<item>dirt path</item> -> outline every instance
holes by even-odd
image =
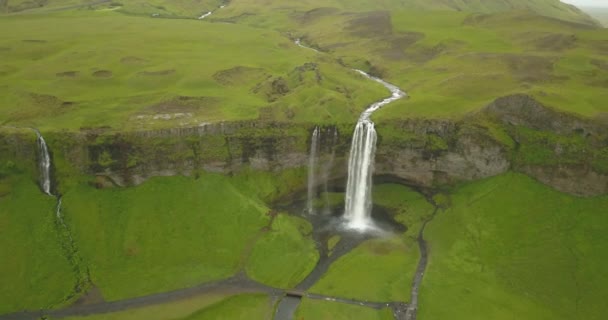
[[[199,295],[211,293],[265,293],[275,297],[283,293],[281,290],[263,285],[241,276],[237,276],[224,280],[200,285],[194,287],[129,299],[85,305],[74,306],[58,310],[45,310],[30,312],[23,312],[4,315],[0,316],[0,320],[37,320],[44,315],[54,318],[62,318],[72,316],[84,316],[116,312],[177,301]]]
[[[117,312],[172,302],[190,298],[198,295],[214,293],[234,294],[251,293],[264,293],[275,298],[287,296],[287,291],[275,288],[258,283],[241,274],[225,280],[204,284],[194,287],[129,299],[85,305],[74,306],[59,310],[45,310],[29,312],[22,312],[4,315],[0,315],[0,320],[38,320],[43,316],[49,316],[53,318],[62,318],[74,316],[85,316]],[[303,296],[313,299],[363,306],[376,309],[381,309],[399,303],[391,302],[382,303],[380,302],[371,302],[314,294],[304,293]]]

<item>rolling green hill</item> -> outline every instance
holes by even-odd
[[[604,27],[608,27],[608,8],[586,7],[581,7],[582,10],[594,18],[601,23]]]
[[[608,100],[607,43],[608,30],[547,17],[527,11],[513,11],[488,14],[415,8],[445,8],[450,2],[434,2],[360,1],[354,2],[312,0],[287,4],[270,0],[262,7],[257,0],[235,0],[206,20],[152,18],[141,0],[122,5],[117,3],[44,14],[9,15],[0,18],[0,28],[8,31],[1,37],[0,87],[6,92],[0,98],[0,116],[4,124],[36,126],[47,131],[56,128],[75,130],[90,127],[110,127],[116,130],[197,125],[201,123],[231,120],[266,120],[321,123],[352,122],[367,105],[385,95],[385,89],[350,72],[347,68],[360,68],[385,78],[410,93],[410,99],[394,103],[376,114],[377,120],[416,117],[460,117],[485,105],[498,97],[515,93],[530,94],[549,106],[587,116],[594,116],[608,111],[603,101]],[[203,7],[185,6],[186,2],[174,2],[164,7],[165,14],[197,16]],[[322,53],[302,49],[293,44],[294,37],[302,37],[307,45],[317,47]],[[75,2],[47,1],[41,9],[66,6]],[[483,7],[474,3],[466,3],[472,8],[499,10],[485,2]],[[248,47],[248,54],[241,55],[239,49]],[[199,2],[206,7],[220,2]],[[147,14],[132,17],[124,12]]]
[[[558,0],[429,0],[384,0],[382,1],[375,1],[375,5],[380,9],[388,9],[411,8],[416,9],[448,10],[474,12],[492,13],[516,10],[528,10],[543,15],[560,19],[588,24],[595,24],[593,20],[576,7],[562,3]],[[349,1],[345,0],[334,0],[344,8],[358,7],[370,10],[370,1],[364,0]]]
[[[375,1],[361,0],[300,1],[295,3],[273,0],[275,1],[263,1],[264,6],[289,7],[332,7],[355,11],[408,9],[425,10],[443,10],[492,13],[516,10],[528,10],[543,15],[560,19],[592,25],[597,24],[592,18],[574,6],[562,3],[558,0],[379,0]],[[23,12],[41,10],[52,10],[72,8],[86,8],[90,6],[109,5],[117,10],[133,14],[151,14],[165,16],[196,17],[205,12],[215,9],[222,4],[241,5],[255,5],[263,4],[257,0],[199,0],[195,1],[185,0],[168,1],[164,0],[141,0],[119,1],[89,0],[0,0],[0,11],[7,13]]]
[[[120,1],[98,0],[0,0],[0,11],[6,13],[46,12],[53,11],[73,9],[90,9],[94,7],[108,7],[114,10],[118,10],[130,14],[141,14],[156,15],[168,17],[197,17],[201,14],[217,7],[224,1],[220,0],[200,0],[196,1],[186,0],[174,0],[170,1],[164,0],[136,0]]]
[[[565,319],[574,313],[585,319],[599,319],[608,312],[601,298],[607,295],[608,274],[601,268],[606,259],[607,197],[581,198],[559,193],[518,172],[460,185],[449,174],[467,171],[480,152],[484,170],[492,165],[528,173],[537,168],[564,174],[586,170],[600,181],[608,171],[607,134],[588,119],[608,116],[608,32],[580,10],[556,0],[115,0],[0,0],[0,128],[7,131],[0,139],[0,259],[0,280],[10,289],[0,290],[0,314],[27,309],[64,308],[90,289],[108,302],[185,288],[242,274],[264,284],[292,289],[323,256],[313,244],[310,224],[273,209],[274,203],[304,187],[311,129],[315,126],[335,129],[331,162],[344,160],[353,126],[363,109],[387,95],[385,88],[351,70],[359,68],[403,88],[409,97],[388,105],[374,114],[379,134],[378,143],[400,152],[385,153],[384,158],[421,153],[410,162],[431,163],[436,198],[387,186],[375,188],[374,200],[410,228],[399,238],[368,241],[338,259],[311,290],[321,294],[384,302],[409,300],[411,278],[420,254],[415,241],[423,219],[439,207],[437,219],[428,224],[429,263],[420,293],[420,315],[426,319]],[[62,201],[61,213],[79,253],[74,259],[57,224],[56,201],[38,191],[34,132],[28,132],[32,147],[20,140],[14,127],[38,128],[45,137],[53,158],[53,172]],[[499,123],[479,111],[497,98],[517,94],[528,95],[552,110],[549,122],[565,131],[556,133],[552,126],[533,128],[523,118],[540,109],[521,109],[522,117]],[[252,316],[245,308],[267,314],[274,308],[264,295],[226,299],[186,319]],[[324,319],[389,317],[389,309],[376,311],[306,299],[297,312],[300,317]],[[156,175],[190,175],[194,176],[155,177],[135,187],[130,184]],[[80,276],[86,268],[87,284],[82,288]],[[201,21],[196,19],[211,9],[215,13]],[[310,49],[298,47],[296,38]]]

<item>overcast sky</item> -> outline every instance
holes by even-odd
[[[572,4],[577,6],[596,7],[604,7],[608,8],[608,0],[560,0],[563,2]]]

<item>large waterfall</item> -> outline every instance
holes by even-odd
[[[314,214],[314,199],[316,195],[316,186],[317,164],[317,160],[319,148],[320,132],[319,127],[315,127],[312,136],[311,141],[311,145],[309,158],[308,175],[308,183],[307,214]]]
[[[47,145],[45,141],[40,132],[36,130],[37,137],[37,141],[39,152],[39,159],[40,181],[40,185],[44,193],[48,195],[52,196],[51,191],[51,172],[50,174],[51,166],[51,161]]]
[[[361,115],[356,126],[353,137],[349,159],[347,188],[345,199],[345,212],[344,216],[347,222],[347,227],[353,229],[364,230],[374,226],[371,220],[372,198],[372,180],[377,137],[374,125],[370,118],[371,114],[375,111],[388,104],[406,96],[406,94],[397,87],[378,78],[371,76],[360,70],[355,70],[364,76],[381,84],[387,88],[392,93],[391,97],[375,103],[366,109]]]

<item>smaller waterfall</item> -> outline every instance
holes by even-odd
[[[333,132],[332,139],[330,147],[331,149],[330,158],[325,164],[323,172],[324,202],[325,202],[324,213],[329,215],[331,212],[329,194],[329,188],[328,184],[332,169],[334,164],[335,156],[335,147],[337,143],[338,139],[338,133],[336,128],[333,128]],[[327,133],[331,134],[330,131]]]
[[[307,214],[314,214],[314,199],[316,195],[316,181],[317,161],[319,146],[320,135],[320,131],[319,127],[315,127],[312,135],[310,152],[309,159],[308,175]]]
[[[202,20],[210,16],[215,12],[213,11],[209,11],[207,12],[202,14],[198,19],[198,20]],[[222,4],[216,9],[222,9],[226,7],[226,4]]]
[[[40,185],[44,193],[52,197],[51,190],[51,176],[50,172],[51,168],[51,161],[47,145],[45,141],[40,132],[36,130],[37,137],[37,141],[39,152]]]
[[[201,15],[201,16],[197,19],[202,20],[211,15],[212,15],[213,12],[209,11],[210,12],[207,12]]]

